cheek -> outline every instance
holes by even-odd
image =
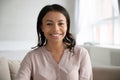
[[[42,32],[46,31],[44,29],[44,28],[41,28]]]
[[[45,34],[46,29],[44,25],[42,25],[41,28],[41,29]]]
[[[65,30],[66,33],[67,31],[67,27],[66,26],[64,30]]]

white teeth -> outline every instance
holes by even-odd
[[[52,34],[52,36],[59,36],[61,34]]]

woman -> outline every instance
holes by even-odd
[[[70,27],[70,18],[68,13],[65,8],[57,4],[52,4],[54,5],[48,5],[42,8],[41,12],[39,14],[37,22],[37,27],[38,43],[37,48],[31,51],[26,55],[21,64],[20,68],[16,77],[16,80],[90,80],[92,74],[92,70],[90,58],[86,49],[83,48],[75,45],[75,41],[73,37],[70,33],[69,31]]]

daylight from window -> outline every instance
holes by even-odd
[[[78,17],[79,15],[78,24],[79,28],[77,29],[79,29],[76,39],[77,37],[77,44],[87,44],[85,43],[96,45],[118,45],[119,47],[120,43],[120,17],[118,0],[80,0],[79,3],[78,10],[79,8],[78,13],[79,13]]]

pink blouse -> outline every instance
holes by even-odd
[[[29,52],[25,57],[22,62],[20,68],[16,77],[16,80],[90,80],[92,75],[92,68],[90,58],[88,53],[86,49],[79,46],[75,46],[74,53],[71,52],[67,49],[65,50],[63,55],[59,63],[56,62],[53,58],[48,50],[43,46],[43,47],[38,48]]]

